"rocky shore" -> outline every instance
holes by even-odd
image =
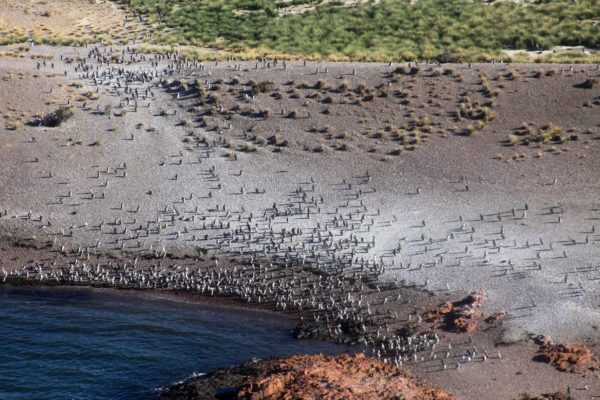
[[[298,355],[285,358],[262,361],[254,361],[241,365],[217,371],[205,376],[196,377],[175,386],[160,395],[159,400],[247,399],[251,400],[272,399],[321,399],[325,400],[346,399],[365,400],[369,399],[442,400],[452,400],[456,398],[442,390],[426,387],[418,383],[411,377],[399,371],[396,367],[360,353],[353,355],[327,356],[319,355],[310,356]]]

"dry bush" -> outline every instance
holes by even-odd
[[[587,89],[592,89],[598,86],[598,80],[595,78],[587,78],[585,81],[577,85],[574,85],[577,87]]]

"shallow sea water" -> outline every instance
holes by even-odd
[[[81,288],[0,287],[0,400],[62,399],[151,399],[157,396],[159,388],[168,386],[189,376],[257,358],[305,353],[340,353],[344,348],[330,343],[294,340],[291,331],[293,321],[270,313],[232,309],[204,304],[192,304],[145,295]]]

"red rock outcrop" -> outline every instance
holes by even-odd
[[[436,309],[427,313],[425,317],[426,321],[433,323],[433,328],[442,328],[449,331],[464,333],[470,333],[476,331],[478,326],[479,320],[482,315],[480,308],[486,298],[485,292],[481,291],[477,291],[472,293],[464,299],[459,301],[453,302],[448,301],[442,304]]]
[[[238,393],[238,399],[264,400],[273,399],[318,399],[323,400],[346,399],[364,400],[379,399],[432,400],[451,400],[456,398],[441,390],[429,388],[420,385],[393,366],[386,364],[379,360],[366,357],[363,353],[353,355],[330,356],[316,355],[298,355],[287,358],[269,361],[263,366],[261,375],[246,377]]]
[[[536,359],[540,361],[548,363],[561,371],[577,373],[582,372],[587,369],[597,369],[599,364],[592,351],[583,344],[560,343],[555,344],[550,337],[542,337],[537,339],[540,345]]]

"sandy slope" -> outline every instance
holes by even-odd
[[[116,69],[152,72],[168,71],[174,60],[158,60],[159,67],[150,66],[151,55],[109,65],[87,60],[87,64],[111,74],[94,80],[59,58],[86,57],[91,48],[74,49],[37,47],[34,52],[54,56],[54,65],[38,66],[35,60],[0,58],[0,74],[10,77],[0,82],[3,115],[28,121],[60,104],[74,105],[75,118],[59,128],[26,127],[0,131],[0,229],[3,234],[54,240],[57,246],[88,248],[92,251],[125,250],[133,255],[175,248],[198,247],[228,258],[242,251],[256,251],[259,257],[308,261],[325,269],[336,264],[333,253],[349,267],[368,262],[386,269],[380,280],[407,280],[443,299],[481,288],[487,293],[486,313],[506,309],[509,316],[493,335],[477,333],[474,344],[495,353],[494,342],[521,340],[529,334],[545,334],[564,340],[597,342],[600,236],[597,174],[600,115],[597,106],[581,107],[600,94],[598,89],[579,89],[573,85],[599,74],[594,66],[557,66],[451,65],[465,77],[460,86],[428,75],[428,65],[414,78],[401,78],[400,86],[415,81],[412,105],[402,106],[396,98],[355,106],[340,104],[334,116],[322,116],[318,102],[304,108],[320,124],[328,119],[336,130],[358,129],[352,113],[364,111],[375,120],[389,109],[403,111],[386,115],[400,125],[412,107],[416,110],[432,89],[448,91],[447,112],[455,110],[460,90],[472,90],[471,97],[478,97],[479,77],[483,72],[491,78],[518,68],[523,76],[517,80],[505,80],[493,108],[498,117],[475,136],[444,135],[451,117],[436,119],[432,136],[415,150],[381,160],[389,144],[357,135],[349,152],[331,149],[348,139],[319,139],[329,148],[323,154],[302,150],[318,142],[306,130],[307,121],[272,114],[267,120],[214,115],[205,129],[194,122],[206,107],[190,110],[193,100],[159,85],[159,78],[130,84],[140,92],[137,110]],[[535,352],[530,342],[505,349],[503,359],[462,367],[460,371],[439,371],[439,361],[415,365],[435,384],[465,398],[507,398],[523,390],[543,390],[551,380],[561,385],[598,385],[596,377],[571,377],[530,361]],[[374,88],[397,66],[361,64],[316,64],[290,63],[287,68],[255,68],[255,64],[207,63],[202,71],[192,64],[161,77],[166,80],[198,78],[202,85],[235,76],[258,81],[271,78],[278,86],[290,81],[331,80],[355,68],[350,84],[363,82]],[[527,120],[538,126],[549,122],[576,129],[581,140],[561,146],[572,150],[533,159],[536,150],[524,147],[508,148],[501,145],[507,134]],[[225,138],[242,145],[248,138],[243,135],[249,125],[256,125],[255,134],[266,138],[275,131],[290,142],[280,153],[272,152],[273,146],[260,145],[254,153],[237,152],[222,145]],[[304,228],[305,236],[291,237],[284,248],[269,249],[268,236],[283,229]],[[539,68],[566,71],[539,79],[531,76]],[[507,159],[515,152],[527,154],[523,162],[495,160],[498,153]],[[255,99],[256,106],[275,108],[276,102],[267,96]],[[273,203],[279,214],[269,228],[263,215],[273,212]],[[82,93],[97,91],[99,99],[76,101]],[[255,233],[251,240],[241,231],[250,224]],[[115,116],[102,115],[106,104],[112,104]],[[362,142],[369,142],[380,150],[373,155]],[[329,71],[314,77],[315,68]],[[129,112],[122,117],[119,103]],[[342,229],[344,219],[353,229]],[[5,261],[3,267],[20,267]],[[83,87],[68,86],[77,80]]]
[[[0,6],[0,32],[22,35],[49,36],[55,35],[60,36],[70,36],[78,38],[88,35],[92,36],[106,34],[112,31],[113,35],[125,23],[126,19],[125,13],[114,4],[102,1],[55,0],[51,1],[40,1],[26,0],[20,1],[6,0]]]

